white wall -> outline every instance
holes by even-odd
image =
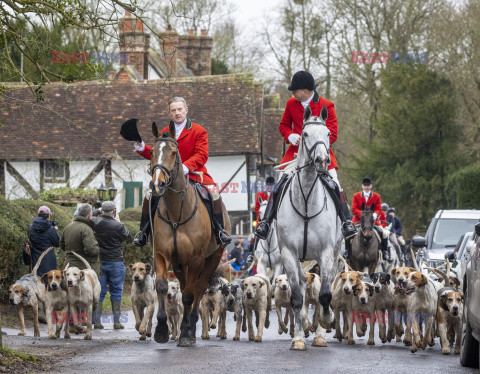
[[[140,157],[133,160],[112,160],[112,168],[118,175],[112,173],[113,182],[118,191],[115,201],[119,209],[123,208],[123,198],[122,189],[124,181],[143,182],[144,194],[148,189],[150,177],[147,171],[149,167],[149,162]],[[246,165],[245,164],[221,195],[228,211],[239,211],[248,210],[247,177]],[[227,182],[246,159],[245,155],[229,156],[210,157],[206,165],[208,171],[221,190],[222,184]],[[11,162],[12,166],[29,182],[36,191],[40,191],[40,169],[38,160],[37,161]],[[69,166],[70,170],[70,187],[77,188],[80,184],[98,164],[99,160],[90,161],[71,161]],[[6,191],[6,197],[12,199],[29,197],[27,193],[7,171],[5,175]],[[105,185],[105,173],[103,169],[85,188],[96,190],[102,183]],[[44,189],[66,186],[66,184],[54,184],[44,183]],[[108,190],[110,186],[105,186]]]

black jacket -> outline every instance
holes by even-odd
[[[30,227],[29,236],[31,246],[32,262],[32,266],[34,266],[43,252],[50,247],[59,247],[60,236],[58,232],[51,223],[53,222],[41,217],[35,217]],[[43,259],[37,271],[37,275],[41,276],[51,270],[57,269],[57,263],[55,251],[51,250]]]
[[[112,217],[104,215],[102,215],[94,220],[96,237],[100,248],[100,257],[101,261],[119,262],[123,261],[123,242],[131,238],[131,234],[124,224],[117,221]]]

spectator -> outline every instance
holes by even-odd
[[[228,258],[230,260],[235,258],[236,260],[231,264],[232,266],[236,271],[243,270],[245,262],[242,256],[242,243],[238,238],[235,242],[235,246],[233,250],[230,253]]]
[[[94,224],[92,220],[92,206],[89,204],[83,204],[78,207],[78,212],[73,221],[64,230],[60,243],[60,247],[66,252],[65,263],[70,265],[70,267],[77,267],[80,269],[85,269],[86,267],[82,261],[72,254],[74,251],[85,259],[95,271],[100,279],[101,271],[99,256],[99,247],[94,232]]]
[[[100,254],[102,273],[100,280],[101,286],[101,290],[98,310],[96,318],[95,328],[103,328],[101,321],[101,316],[104,298],[109,290],[114,320],[114,329],[123,329],[124,327],[120,322],[121,303],[126,269],[123,260],[123,242],[131,238],[130,232],[120,220],[116,212],[116,208],[114,202],[105,200],[102,204],[100,217],[94,219],[96,235],[100,249]]]
[[[32,259],[32,266],[35,266],[41,254],[47,249],[51,247],[59,247],[60,237],[58,229],[54,222],[50,221],[51,215],[50,209],[46,206],[41,206],[38,210],[38,216],[33,221],[29,229],[29,238],[31,246],[30,247]],[[50,271],[57,269],[57,262],[55,252],[56,251],[52,250],[45,255],[37,271],[37,275],[41,276]]]

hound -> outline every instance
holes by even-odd
[[[271,287],[269,279],[264,274],[258,274],[242,280],[242,284],[244,285],[244,296],[243,300],[248,323],[248,336],[250,341],[261,342],[263,335],[263,327],[268,328],[270,324],[269,315],[271,308]],[[256,337],[254,334],[252,314],[254,310],[256,317],[257,333]]]
[[[85,310],[87,314],[87,330],[84,339],[87,340],[92,340],[92,313],[96,313],[101,289],[101,286],[96,273],[91,267],[89,263],[82,257],[75,252],[71,252],[85,264],[86,268],[84,271],[76,267],[69,267],[68,264],[64,271],[64,277],[69,288],[68,293],[68,299],[71,311],[76,314],[77,319],[81,310]]]
[[[405,336],[403,342],[406,346],[412,346],[411,325],[407,318],[407,301],[409,296],[413,291],[413,289],[406,289],[406,283],[409,276],[416,269],[409,267],[398,267],[391,270],[391,274],[394,282],[393,307],[393,317],[396,336],[396,342],[401,342],[402,340],[402,336],[405,332]],[[406,318],[406,331],[404,332],[403,322]]]
[[[374,285],[375,295],[375,311],[377,314],[379,325],[379,336],[382,342],[382,343],[389,342],[393,339],[394,335],[393,315],[394,293],[394,286],[390,274],[383,272],[379,272],[369,275]],[[386,327],[386,319],[388,315],[388,333]]]
[[[180,333],[180,328],[183,317],[184,311],[182,299],[182,294],[180,290],[180,285],[176,282],[168,282],[168,291],[166,297],[166,312],[170,323],[172,327],[172,331],[171,340],[178,340]],[[152,317],[153,315],[153,309],[152,311]]]
[[[361,282],[361,273],[356,271],[342,271],[336,276],[332,286],[332,300],[331,305],[334,310],[335,320],[335,326],[336,332],[334,336],[336,338],[341,342],[343,338],[348,338],[348,332],[351,327],[352,321],[352,309],[353,287]],[[340,312],[343,312],[343,335],[340,326]],[[348,345],[355,344],[353,339],[348,339]]]
[[[370,279],[366,278],[353,286],[352,311],[348,316],[349,322],[348,341],[350,345],[353,340],[354,343],[353,334],[353,323],[356,323],[357,336],[362,336],[366,333],[362,329],[364,324],[370,323],[369,339],[368,339],[367,345],[375,345],[374,336],[376,320],[377,320],[375,313],[375,307],[374,286]]]
[[[21,330],[17,335],[26,336],[26,330],[24,318],[24,307],[30,307],[33,309],[34,319],[34,337],[40,337],[38,314],[39,303],[45,304],[45,297],[46,292],[45,287],[37,273],[38,268],[40,265],[43,258],[54,247],[50,247],[42,253],[32,271],[32,272],[23,276],[12,285],[9,288],[9,302],[13,305],[18,305],[18,315],[20,322]]]
[[[68,291],[63,273],[59,270],[52,270],[42,276],[41,280],[45,285],[46,290],[45,301],[45,311],[48,328],[49,339],[54,339],[59,338],[63,323],[65,323],[64,338],[69,340],[70,336],[69,325],[69,320],[70,312],[68,304]],[[53,332],[53,323],[56,323],[56,333]],[[53,317],[55,312],[55,319]]]
[[[151,337],[152,323],[156,299],[156,293],[154,279],[151,275],[152,269],[152,265],[140,262],[129,265],[129,267],[132,272],[132,278],[133,282],[131,292],[132,307],[136,322],[135,327],[140,334],[140,340],[145,340],[146,336]]]
[[[215,282],[209,284],[207,289],[200,302],[199,308],[202,321],[202,339],[209,339],[209,330],[217,328],[217,321],[219,324],[216,336],[222,339],[226,339],[225,319],[226,315],[226,305],[220,289],[229,282],[223,277],[215,278]]]
[[[437,307],[438,296],[433,281],[424,274],[419,271],[412,271],[408,276],[406,283],[405,288],[412,291],[407,298],[407,313],[413,332],[413,339],[411,349],[412,353],[416,352],[418,348],[426,349],[427,344],[433,345],[433,332]],[[423,339],[421,337],[420,326],[420,322],[424,322],[425,328]]]
[[[304,302],[304,307],[307,312],[307,318],[306,322],[308,325],[306,332],[305,331],[307,337],[309,331],[314,332],[317,330],[319,322],[320,316],[320,307],[319,298],[321,283],[321,279],[319,275],[312,273],[307,272],[306,275],[307,279],[307,283]],[[310,305],[315,305],[314,312],[312,319],[312,324],[308,319],[308,309]]]
[[[244,332],[246,332],[246,314],[244,313],[243,302],[243,291],[241,287],[241,280],[236,279],[229,284],[223,286],[221,290],[226,306],[226,311],[233,312],[234,314],[234,321],[236,321],[236,331],[233,340],[240,340],[240,328]]]
[[[438,301],[436,319],[440,336],[440,340],[442,347],[442,353],[446,355],[450,354],[450,350],[449,343],[453,346],[455,342],[454,353],[456,354],[460,354],[461,344],[463,308],[463,303],[464,297],[457,291],[449,287],[444,287],[438,293]]]
[[[283,332],[288,333],[288,329],[287,324],[290,317],[290,335],[293,339],[294,333],[294,317],[293,310],[290,303],[291,293],[291,289],[286,275],[282,274],[277,276],[274,281],[276,287],[274,293],[275,308],[277,313],[279,326],[278,331],[279,334],[282,334]],[[282,307],[286,309],[284,320],[282,318],[282,313],[281,309]]]

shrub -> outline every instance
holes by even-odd
[[[448,177],[446,185],[445,192],[449,208],[466,209],[480,209],[480,195],[478,192],[478,188],[480,185],[480,164],[474,164],[461,169]]]

